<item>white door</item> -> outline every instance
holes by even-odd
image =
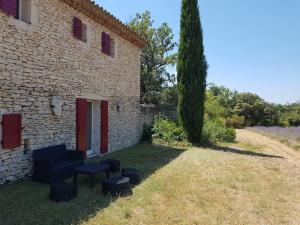
[[[93,152],[93,104],[91,100],[89,103],[88,101],[87,112],[87,134],[88,148],[87,155],[91,155]]]

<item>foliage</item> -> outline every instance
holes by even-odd
[[[232,126],[236,128],[240,128],[246,126],[254,126],[258,125],[263,126],[270,126],[286,124],[287,125],[291,125],[285,115],[285,120],[282,119],[282,116],[287,113],[284,106],[277,105],[268,103],[257,95],[252,93],[240,93],[236,91],[232,91],[225,87],[221,86],[211,85],[207,91],[207,95],[206,106],[214,105],[216,109],[222,109],[222,114],[218,113],[218,110],[214,110],[206,111],[207,115],[213,113],[210,117],[226,118],[227,122],[227,125]],[[244,123],[242,122],[244,117]]]
[[[240,94],[236,91],[232,91],[229,89],[223,86],[217,86],[214,84],[210,84],[209,90],[208,93],[209,93],[218,101],[219,105],[227,109],[229,114],[233,112],[230,111],[235,107],[238,97],[238,94]]]
[[[182,141],[186,139],[186,134],[183,128],[180,124],[177,123],[168,119],[166,119],[162,117],[156,117],[155,120],[153,128],[153,138],[161,139],[162,140],[166,142],[169,142],[178,141],[178,142]]]
[[[177,93],[176,86],[171,86],[173,87],[164,87],[162,92],[161,95],[161,99],[160,103],[163,105],[169,105],[176,106],[178,102],[178,98]]]
[[[222,118],[226,117],[226,115],[227,109],[220,104],[219,99],[215,97],[212,93],[213,92],[207,91],[206,93],[205,110],[205,115],[207,119]]]
[[[187,133],[189,142],[194,143],[200,143],[202,135],[204,116],[204,107],[207,71],[208,67],[204,53],[203,38],[202,29],[200,19],[198,4],[198,0],[182,0],[181,21],[180,41],[177,65],[177,78],[178,82],[177,86],[178,92],[178,113],[182,124]]]
[[[141,139],[141,142],[145,142],[152,143],[153,127],[153,125],[145,124],[143,126],[143,131]]]
[[[298,114],[297,116],[293,116],[288,118],[288,119],[290,126],[300,126],[300,117]]]
[[[217,119],[221,119],[225,120],[225,123],[227,127],[239,128],[244,128],[245,126],[245,120],[244,116],[242,116],[234,115],[232,110],[230,109],[235,106],[234,105],[234,100],[232,99],[237,99],[237,97],[236,92],[232,92],[228,89],[224,87],[217,88],[219,87],[213,85],[207,92],[206,94],[205,109],[206,120]]]
[[[226,127],[225,123],[222,120],[218,119],[213,119],[205,121],[203,131],[203,135],[202,142],[206,144],[215,144],[220,141],[221,142],[234,142],[236,137],[236,133],[234,128]]]
[[[168,143],[173,142],[183,142],[187,139],[187,135],[180,123],[175,122],[171,120],[161,117],[156,117],[153,128],[152,133],[153,131],[153,138],[156,139],[161,140]],[[217,119],[209,119],[211,120],[206,120],[204,125],[203,132],[203,136],[201,140],[201,144],[216,144],[219,142],[234,142],[236,135],[234,128],[226,127],[224,121]]]
[[[300,126],[300,103],[293,103],[295,104],[279,105],[278,104],[277,108],[278,113],[279,111],[280,125],[287,126]]]
[[[232,128],[240,129],[245,128],[246,123],[245,120],[244,116],[232,115],[234,116],[226,118],[226,122],[225,122],[227,127],[234,127]]]
[[[151,13],[147,11],[141,14],[138,13],[133,19],[129,21],[128,26],[133,30],[140,34],[143,37],[148,40],[149,44],[144,48],[141,57],[141,103],[146,104],[158,104],[160,100],[160,95],[163,87],[169,84],[173,84],[175,81],[175,74],[170,74],[167,70],[167,66],[174,65],[176,61],[176,54],[171,53],[177,45],[176,42],[173,41],[174,37],[172,30],[167,23],[164,23],[157,28],[154,27],[154,22],[151,17]]]
[[[261,125],[266,126],[270,126],[276,124],[278,124],[279,120],[279,118],[275,109],[274,105],[272,105],[266,102],[261,98],[258,95],[250,93],[240,93],[238,96],[237,102],[234,108],[234,114],[245,117],[247,127],[248,126]]]

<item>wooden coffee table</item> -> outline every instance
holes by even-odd
[[[109,177],[110,165],[108,164],[88,164],[79,167],[75,169],[74,178],[73,182],[74,182],[75,185],[77,182],[77,178],[79,174],[83,174],[88,175],[90,176],[91,186],[94,187],[95,185],[95,177],[97,174],[104,173],[105,171],[107,180]]]

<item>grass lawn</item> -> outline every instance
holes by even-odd
[[[79,183],[79,195],[76,200],[66,203],[57,204],[48,200],[49,187],[28,180],[0,186],[0,225],[7,225],[51,225],[75,224],[90,225],[171,225],[175,224],[186,225],[211,224],[300,224],[300,196],[299,161],[290,161],[285,154],[281,156],[280,152],[268,151],[269,146],[265,147],[262,143],[257,145],[258,152],[254,143],[248,143],[243,139],[243,144],[238,145],[247,147],[244,152],[243,147],[231,146],[224,148],[204,148],[190,147],[186,149],[180,149],[155,145],[140,145],[108,156],[120,159],[123,167],[131,166],[140,170],[143,179],[142,183],[133,189],[133,195],[126,198],[114,199],[102,196],[100,185],[93,189],[89,187],[89,177],[80,176]]]

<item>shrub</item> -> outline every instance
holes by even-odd
[[[224,130],[223,134],[221,134],[220,139],[221,141],[228,142],[234,142],[236,138],[236,132],[234,128],[230,127],[225,127]]]
[[[203,132],[202,137],[202,144],[217,144],[217,142],[234,142],[236,137],[236,133],[234,128],[226,127],[225,122],[219,119],[212,119],[210,120],[206,120],[204,124]],[[178,123],[171,120],[160,117],[156,117],[152,131],[153,131],[152,137],[167,142],[181,142],[186,140],[187,136],[185,131],[183,127],[178,124]]]
[[[290,125],[290,121],[289,123],[288,119],[285,118],[281,118],[278,125],[281,127],[289,127]]]
[[[141,142],[147,142],[152,143],[153,127],[152,123],[151,125],[147,124],[144,124],[143,127],[143,131],[141,139]]]
[[[300,126],[300,116],[294,116],[289,118],[288,117],[288,121],[290,125],[291,126]]]
[[[214,120],[209,120],[205,121],[203,132],[203,136],[202,141],[204,144],[215,144],[219,141],[224,142],[234,142],[236,137],[236,133],[234,128],[226,127],[225,123],[222,120],[218,119],[212,119]]]
[[[240,129],[245,128],[246,124],[245,118],[246,117],[242,116],[233,115],[233,116],[226,119],[226,126],[228,127],[232,127],[238,129]]]
[[[186,134],[182,126],[181,126],[177,123],[171,120],[163,118],[164,117],[156,117],[153,128],[153,138],[161,139],[162,140],[168,142],[176,141],[180,142],[186,139]]]

